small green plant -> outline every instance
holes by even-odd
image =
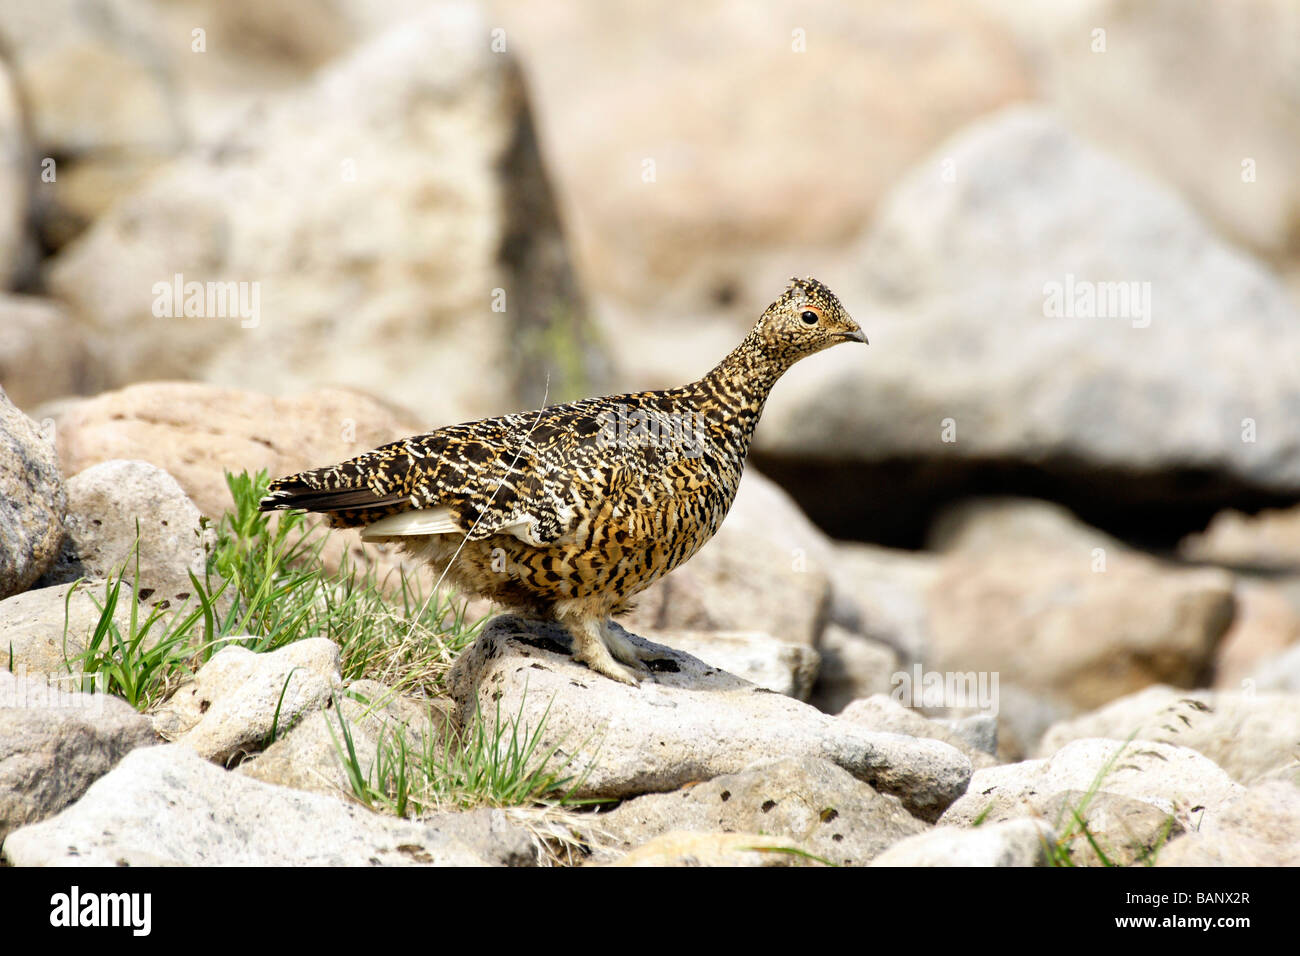
[[[587,770],[574,773],[572,756],[559,756],[560,742],[543,751],[541,745],[550,711],[549,704],[531,731],[523,721],[523,702],[517,715],[503,719],[499,703],[491,722],[478,710],[459,735],[449,727],[424,735],[419,745],[413,748],[403,728],[381,728],[374,761],[369,768],[363,767],[350,725],[337,701],[334,709],[339,735],[329,728],[354,796],[369,808],[406,816],[418,816],[434,809],[470,809],[479,807],[568,806],[594,802],[573,797],[586,778]]]
[[[417,692],[436,693],[451,663],[477,636],[482,622],[468,619],[465,602],[424,587],[400,569],[391,588],[346,553],[328,570],[322,554],[331,537],[327,531],[311,526],[301,514],[268,515],[257,508],[270,482],[266,471],[255,476],[226,474],[233,505],[219,520],[202,582],[191,572],[193,603],[175,610],[162,602],[143,614],[139,602],[139,537],[119,572],[107,580],[97,622],[83,650],[69,654],[70,589],[65,607],[64,654],[70,671],[82,673],[82,688],[117,694],[142,711],[154,706],[221,647],[236,643],[256,652],[271,651],[306,637],[325,636],[339,644],[343,679],[371,678]],[[129,614],[121,608],[129,600]]]

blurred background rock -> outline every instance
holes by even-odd
[[[814,699],[831,709],[887,686],[891,669],[911,663],[1001,672],[1015,686],[1022,751],[1059,713],[1100,704],[1155,682],[1225,689],[1286,658],[1300,628],[1300,0],[1089,0],[1029,5],[1007,0],[835,3],[462,0],[0,0],[0,385],[61,452],[64,477],[108,459],[144,459],[169,469],[203,512],[215,511],[220,467],[310,468],[403,432],[590,394],[682,384],[712,367],[792,275],[814,274],[836,290],[871,338],[870,349],[805,362],[778,385],[759,431],[753,464],[781,487],[753,481],[713,549],[646,598],[638,625],[770,632],[823,655]],[[258,320],[156,316],[157,284],[183,281],[257,284]],[[1078,281],[1149,289],[1146,312],[1050,315],[1048,288]],[[206,388],[139,384],[182,379]]]

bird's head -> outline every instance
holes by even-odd
[[[846,342],[868,343],[861,328],[849,315],[833,292],[816,279],[809,277],[804,279],[794,278],[784,292],[765,311],[754,331],[760,340],[763,349],[769,356],[782,358],[789,364],[834,345]]]

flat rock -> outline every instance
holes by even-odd
[[[124,865],[237,866],[471,866],[528,864],[536,859],[529,837],[508,823],[500,811],[436,814],[417,822],[382,816],[331,797],[267,784],[225,771],[180,744],[136,749],[88,789],[82,799],[53,818],[12,832],[3,846],[4,857],[15,866],[107,866]]]
[[[0,844],[12,829],[44,819],[78,799],[94,781],[111,770],[124,755],[135,748],[158,743],[149,720],[118,698],[102,694],[84,694],[48,683],[42,678],[15,675],[0,669]]]
[[[179,603],[193,596],[194,588],[187,571],[202,581],[215,533],[200,526],[201,514],[174,478],[164,470],[144,461],[113,460],[91,466],[66,481],[67,506],[66,533],[58,563],[41,579],[44,585],[66,583],[81,578],[110,578],[123,573],[143,593],[147,588],[151,604],[163,600]]]
[[[326,707],[341,689],[338,645],[325,638],[308,638],[291,643],[275,651],[259,654],[238,646],[229,646],[218,652],[153,713],[155,729],[166,739],[186,745],[205,758],[220,763],[263,749],[272,742],[272,734],[287,733],[301,718]]]
[[[1046,846],[1056,839],[1050,827],[1038,820],[1020,819],[988,824],[973,829],[951,826],[939,826],[897,842],[869,864],[876,867],[1030,867],[1047,865]]]
[[[629,850],[665,833],[681,831],[759,833],[788,840],[809,853],[841,866],[863,865],[900,839],[925,831],[928,827],[907,812],[896,797],[882,795],[838,766],[819,757],[805,756],[762,761],[736,774],[727,774],[669,793],[647,794],[625,802],[612,811],[595,817],[590,826],[606,838],[610,850]]]
[[[940,821],[946,825],[971,826],[978,818],[990,823],[1027,816],[1044,818],[1058,828],[1070,820],[1069,807],[1080,806],[1083,796],[1096,788],[1097,800],[1107,794],[1143,803],[1157,810],[1162,820],[1172,816],[1175,826],[1190,830],[1216,814],[1229,801],[1239,796],[1244,789],[1205,756],[1187,748],[1146,741],[1125,742],[1101,739],[1074,740],[1048,758],[976,770],[966,794],[947,810]],[[1108,832],[1098,827],[1095,832],[1109,844],[1121,844],[1130,838],[1126,832]],[[1114,814],[1111,819],[1127,819],[1125,814]]]
[[[22,592],[32,585],[56,560],[63,534],[62,524],[66,501],[59,463],[52,440],[41,432],[33,421],[15,407],[6,394],[0,388],[0,600]]]
[[[1187,691],[1156,685],[1113,702],[1096,711],[1059,722],[1047,731],[1037,749],[1037,756],[1049,756],[1073,741],[1085,738],[1129,739],[1152,741],[1193,749],[1213,761],[1239,783],[1250,784],[1295,763],[1297,746],[1300,742],[1300,693]]]
[[[941,742],[870,732],[826,715],[803,703],[758,687],[666,646],[653,665],[654,673],[635,688],[607,679],[572,661],[568,632],[554,624],[506,616],[495,619],[453,667],[448,684],[462,725],[478,710],[537,728],[546,714],[539,753],[558,746],[571,761],[571,772],[586,771],[575,792],[578,796],[621,797],[677,789],[688,783],[737,772],[764,758],[811,755],[830,760],[880,791],[896,795],[914,815],[932,819],[965,789],[971,763],[955,749]]]

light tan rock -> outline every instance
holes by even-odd
[[[819,865],[795,841],[763,834],[673,832],[656,837],[609,865],[623,867],[769,867],[812,866]]]
[[[1287,781],[1269,781],[1250,788],[1201,828],[1187,833],[1170,842],[1156,858],[1156,866],[1230,866],[1235,867],[1300,866],[1300,788]]]
[[[939,826],[897,842],[869,864],[876,867],[1025,867],[1047,865],[1046,847],[1056,839],[1054,832],[1043,821],[1022,819],[984,825],[974,829],[948,826]]]

